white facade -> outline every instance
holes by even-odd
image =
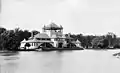
[[[38,48],[38,46],[39,46],[43,43],[48,43],[54,46],[54,47],[58,47],[61,48],[67,44],[67,43],[66,39],[71,40],[70,36],[67,37],[63,35],[63,30],[62,26],[59,26],[54,23],[50,23],[52,24],[43,27],[43,33],[39,33],[36,35],[33,36],[35,37],[31,37],[33,38],[27,41],[25,41],[25,40],[21,42],[21,47],[24,47],[22,46],[26,44],[24,43],[29,43],[31,46],[28,48]],[[80,43],[81,44],[78,40],[74,43],[75,45],[80,47]]]
[[[24,39],[21,43],[21,46],[19,47],[25,47],[25,44],[28,43],[30,44],[30,47],[27,49],[33,49],[38,48],[41,44],[46,43],[50,43],[48,44],[54,45],[52,41],[51,42],[51,38],[46,34],[44,33],[40,33],[36,35],[33,37],[33,38],[26,41]]]

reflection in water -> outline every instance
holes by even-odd
[[[47,58],[48,59],[44,59],[44,61],[40,62],[43,64],[42,68],[42,72],[40,73],[49,73],[47,72],[52,73],[61,73],[62,63],[62,59],[63,55],[62,57],[62,52],[60,53],[56,52],[58,53],[54,53],[53,55],[47,54],[47,56],[45,55],[40,56],[43,58]],[[44,63],[42,62],[46,61],[46,63]]]
[[[17,68],[17,63],[7,63],[1,66],[1,73],[15,73],[15,72]]]
[[[16,60],[18,60],[20,58],[16,56],[18,55],[14,54],[16,55],[10,55],[12,56],[8,55],[10,56],[4,56],[0,61],[2,62],[0,64],[1,68],[0,66],[1,72],[0,73],[15,73],[15,72],[17,68],[19,63],[18,64]]]
[[[68,52],[66,51],[62,52],[58,52],[54,51],[52,52],[20,52],[20,53],[16,55],[6,56],[0,56],[0,73],[120,73],[120,60],[112,56],[113,52],[111,51],[74,51]]]
[[[5,53],[1,56],[11,56],[18,55],[20,53],[18,52],[7,52],[9,53]]]

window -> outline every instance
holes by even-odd
[[[38,46],[38,43],[36,43],[36,46]]]
[[[45,40],[43,37],[42,40]]]
[[[36,38],[38,40],[42,40],[40,38]]]
[[[51,40],[49,38],[45,40]]]
[[[55,37],[54,41],[58,41],[57,37],[56,39]]]

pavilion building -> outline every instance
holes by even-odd
[[[74,41],[72,40],[74,39],[69,36],[65,36],[63,33],[63,27],[61,25],[59,26],[52,22],[53,23],[51,23],[48,25],[44,25],[44,27],[42,29],[42,33],[38,33],[38,34],[33,36],[33,35],[32,33],[32,37],[28,38],[30,39],[26,41],[27,40],[23,40],[21,43],[21,47],[24,47],[26,43],[28,43],[32,46],[29,47],[29,49],[33,48],[31,49],[36,48],[37,48],[42,45],[42,46],[51,47],[51,46],[61,48],[65,47],[67,44],[71,42],[71,43],[74,42],[73,44],[75,44],[78,48],[80,45],[80,41],[76,40],[78,41]]]

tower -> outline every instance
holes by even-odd
[[[63,27],[61,26],[56,25],[56,24],[52,22],[48,25],[43,27],[43,32],[49,35],[50,38],[51,36],[51,41],[55,42],[54,43],[54,46],[57,47],[60,45],[58,44],[62,42],[63,43],[62,39],[63,40],[62,38],[63,34]]]
[[[62,37],[63,33],[63,27],[61,25],[59,26],[52,22],[50,24],[46,26],[44,24],[43,31],[43,32],[48,34],[50,37]]]

